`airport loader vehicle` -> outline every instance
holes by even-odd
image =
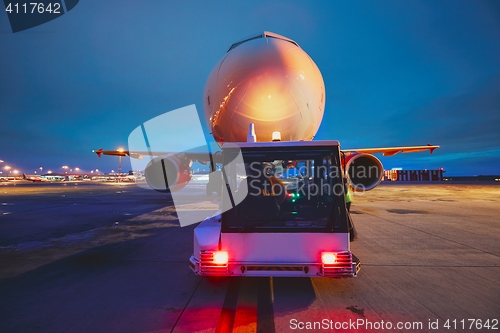
[[[201,222],[194,230],[194,252],[189,261],[191,269],[197,274],[203,276],[270,276],[309,277],[355,277],[360,269],[360,262],[350,250],[350,227],[344,192],[344,172],[339,141],[298,141],[280,142],[257,142],[223,143],[222,148],[222,188],[221,209],[217,214]]]

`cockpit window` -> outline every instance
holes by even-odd
[[[242,41],[235,43],[229,48],[227,52],[228,52],[232,50],[240,45],[249,41],[261,38],[273,38],[283,40],[293,44],[298,47],[298,44],[295,42],[291,40],[284,37],[282,37],[278,35],[274,35],[270,33],[265,33],[260,35],[246,39]]]
[[[265,37],[269,38],[273,38],[283,40],[295,45],[295,46],[299,46],[298,45],[296,42],[286,39],[275,36],[269,36],[271,35]]]
[[[240,45],[251,40],[262,38],[263,38],[263,35],[259,35],[254,37],[235,43],[229,48],[227,52],[228,52]]]

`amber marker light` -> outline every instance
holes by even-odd
[[[213,254],[213,261],[214,263],[223,265],[228,263],[228,252],[224,251],[218,251]]]
[[[321,257],[322,259],[323,264],[334,264],[336,261],[336,254],[332,252],[323,252]]]

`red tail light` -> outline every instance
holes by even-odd
[[[336,254],[332,252],[323,252],[321,256],[322,262],[322,263],[327,265],[330,264],[334,264],[336,261]]]
[[[213,253],[213,262],[216,264],[224,265],[228,263],[228,252],[224,251],[218,251]]]

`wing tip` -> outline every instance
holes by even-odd
[[[102,154],[103,148],[98,149],[100,150],[92,150],[92,152],[96,153],[98,157],[99,158],[100,158]]]
[[[430,154],[432,154],[434,150],[440,147],[441,146],[437,146],[430,144],[427,145],[430,146],[429,151],[430,149]]]

